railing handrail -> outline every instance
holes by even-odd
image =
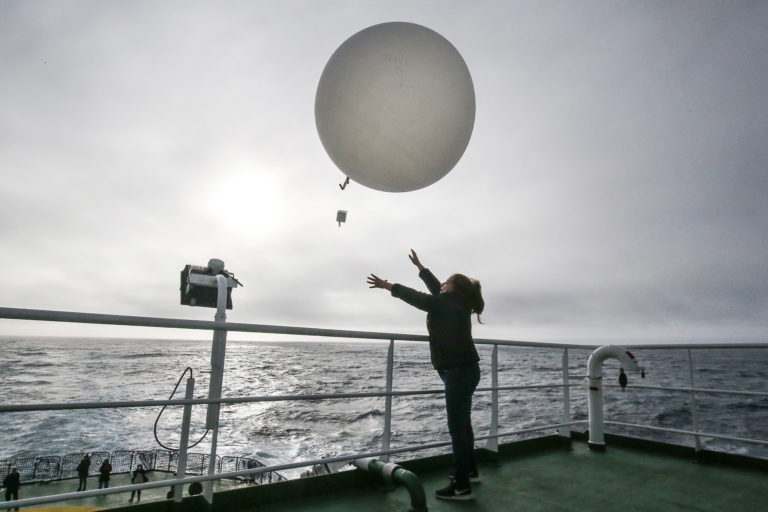
[[[749,396],[768,397],[768,392],[724,389],[689,387],[659,386],[653,386],[633,384],[630,389],[642,389],[668,391],[704,393],[707,394],[724,394],[744,396]],[[604,384],[604,387],[620,387],[619,385],[613,384]]]
[[[736,441],[746,443],[750,443],[768,445],[768,440],[762,440],[738,437],[706,432],[680,429],[676,429],[668,427],[655,427],[650,425],[646,425],[623,422],[612,420],[605,420],[604,423],[613,425],[657,431],[669,433],[683,434],[684,435],[705,437],[717,439]]]
[[[409,396],[444,393],[444,389],[428,389],[426,390],[365,392],[353,393],[310,394],[288,395],[271,395],[236,397],[222,397],[218,399],[211,399],[203,398],[186,400],[182,399],[123,401],[74,402],[17,404],[0,405],[0,413],[13,412],[24,412],[54,410],[69,410],[171,406],[250,403],[284,401],[307,401],[352,398],[367,398]],[[690,392],[713,394],[730,394],[734,395],[768,397],[768,392],[703,388],[633,385],[630,389],[645,389],[667,391]],[[545,384],[521,385],[489,387],[478,387],[475,392],[504,391],[534,389],[563,388],[563,384],[555,383]],[[568,387],[578,387],[583,384],[572,383]],[[607,387],[619,387],[618,385],[603,384]]]
[[[0,307],[0,318],[22,320],[96,324],[141,327],[184,329],[213,331],[220,330],[235,332],[341,338],[409,341],[418,342],[429,342],[428,336],[415,334],[321,328],[229,322],[223,324],[211,321],[170,318],[92,313]],[[559,348],[568,347],[588,349],[597,347],[597,345],[572,344],[552,342],[538,342],[515,340],[500,340],[476,338],[474,343],[494,345],[531,346],[547,348]]]
[[[393,396],[412,396],[426,394],[443,394],[445,389],[428,389],[426,390],[392,391],[316,394],[282,395],[268,395],[245,397],[223,397],[215,399],[204,398],[194,399],[181,399],[121,401],[72,402],[0,405],[0,413],[11,412],[23,412],[53,410],[65,410],[115,408],[150,407],[217,404],[230,404],[287,401],[306,401],[353,398],[371,398]],[[549,384],[540,384],[477,388],[476,392],[481,392],[497,390],[516,390],[554,388],[562,388],[564,384],[553,383]]]
[[[145,327],[203,330],[213,331],[218,330],[271,334],[368,339],[428,342],[428,336],[414,334],[348,330],[321,328],[227,322],[222,329],[221,322],[171,318],[105,314],[19,308],[0,307],[0,318],[26,320]],[[624,344],[628,348],[638,349],[713,348],[768,348],[768,342],[749,342],[747,343],[698,343],[670,344]],[[603,344],[586,343],[588,344],[474,338],[477,344],[549,348],[595,349]]]

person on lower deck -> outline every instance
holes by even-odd
[[[109,488],[110,477],[112,469],[109,459],[105,459],[102,463],[99,469],[99,477],[98,481],[99,485],[98,488]]]
[[[5,498],[6,502],[19,499],[18,494],[20,486],[20,475],[17,468],[13,467],[11,471],[3,480],[2,485],[5,489]],[[15,507],[14,510],[18,511],[20,507]],[[11,510],[10,506],[7,510]]]
[[[133,473],[131,479],[131,484],[139,484],[147,482],[149,480],[146,474],[146,470],[144,470],[142,465],[138,464],[135,471]],[[135,496],[138,503],[141,497],[141,489],[138,490],[133,490],[130,497],[129,502],[133,502]]]
[[[479,481],[477,466],[474,450],[474,435],[471,423],[472,396],[480,380],[479,358],[471,333],[471,314],[476,313],[479,321],[484,305],[480,283],[461,274],[454,274],[441,284],[431,271],[422,265],[415,251],[411,250],[410,260],[419,269],[419,275],[431,293],[423,293],[397,283],[393,284],[372,274],[366,279],[371,288],[382,288],[390,291],[392,296],[426,312],[431,361],[444,384],[447,417],[453,452],[453,471],[449,486],[436,492],[437,499],[466,500],[473,498],[470,481]]]
[[[87,479],[91,462],[88,454],[86,454],[80,462],[77,467],[77,471],[79,479],[79,483],[77,491],[85,491],[87,484]]]

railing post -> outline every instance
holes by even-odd
[[[184,404],[183,415],[179,445],[179,449],[176,474],[178,478],[184,478],[186,474],[187,456],[192,407],[192,404]],[[194,378],[188,377],[186,385],[185,401],[194,399]],[[181,502],[183,497],[183,484],[177,484],[174,489],[174,502]],[[169,456],[169,470],[170,468],[170,454]]]
[[[211,362],[211,372],[208,399],[221,399],[225,357],[227,331],[223,329],[215,329],[213,335]],[[207,413],[206,428],[212,430],[211,448],[208,469],[208,475],[214,475],[216,462],[220,411],[221,403],[209,403]],[[215,316],[215,322],[223,328],[226,322],[227,284],[225,275],[216,275],[218,285],[217,306],[217,312]],[[205,481],[203,494],[208,504],[212,503],[213,491],[213,480]]]
[[[494,344],[492,353],[491,368],[491,385],[492,389],[491,396],[491,420],[489,432],[490,436],[486,443],[486,449],[490,450],[494,452],[498,452],[498,438],[494,436],[498,435],[498,349],[498,345]]]
[[[391,394],[387,394],[385,398],[385,404],[384,427],[382,443],[382,451],[390,450],[391,424],[392,402],[392,396]],[[392,391],[393,383],[394,339],[391,339],[388,349],[387,357],[386,380],[386,392],[391,393]],[[389,455],[382,455],[381,459],[387,463],[389,460]]]
[[[563,411],[562,424],[570,423],[571,419],[570,410],[570,394],[569,381],[570,377],[569,372],[569,365],[568,348],[564,348],[562,359],[563,396]],[[571,430],[570,425],[565,425],[559,429],[559,435],[570,438],[571,434]]]
[[[689,383],[691,390],[691,411],[692,415],[693,431],[698,434],[697,406],[695,389],[694,372],[693,363],[691,353],[691,348],[687,349],[687,354],[689,374]],[[700,436],[695,434],[694,438],[696,451],[699,452],[701,449],[701,443]]]

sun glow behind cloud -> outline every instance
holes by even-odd
[[[199,181],[185,183],[186,197],[186,209],[197,212],[204,224],[229,236],[246,237],[254,236],[269,237],[278,235],[284,226],[287,208],[283,181],[278,175],[279,171],[245,159],[214,164],[216,168],[209,178]]]

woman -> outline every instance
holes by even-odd
[[[422,265],[415,251],[411,250],[410,259],[419,271],[419,277],[423,280],[431,294],[423,293],[397,283],[393,284],[372,274],[366,279],[371,288],[382,288],[390,291],[392,295],[419,309],[426,311],[431,360],[445,386],[445,397],[449,431],[451,436],[454,466],[450,485],[436,492],[436,498],[455,500],[467,500],[473,498],[469,479],[479,482],[474,451],[474,436],[471,424],[471,410],[472,396],[480,380],[479,359],[471,333],[471,314],[476,313],[479,322],[484,306],[480,283],[461,274],[455,274],[442,284],[429,270]]]
[[[141,484],[146,482],[150,479],[146,476],[146,472],[141,464],[138,464],[135,471],[133,472],[131,480],[131,484]],[[140,501],[141,493],[141,489],[132,491],[131,496],[128,502],[133,502],[134,496],[136,496],[138,502]]]

